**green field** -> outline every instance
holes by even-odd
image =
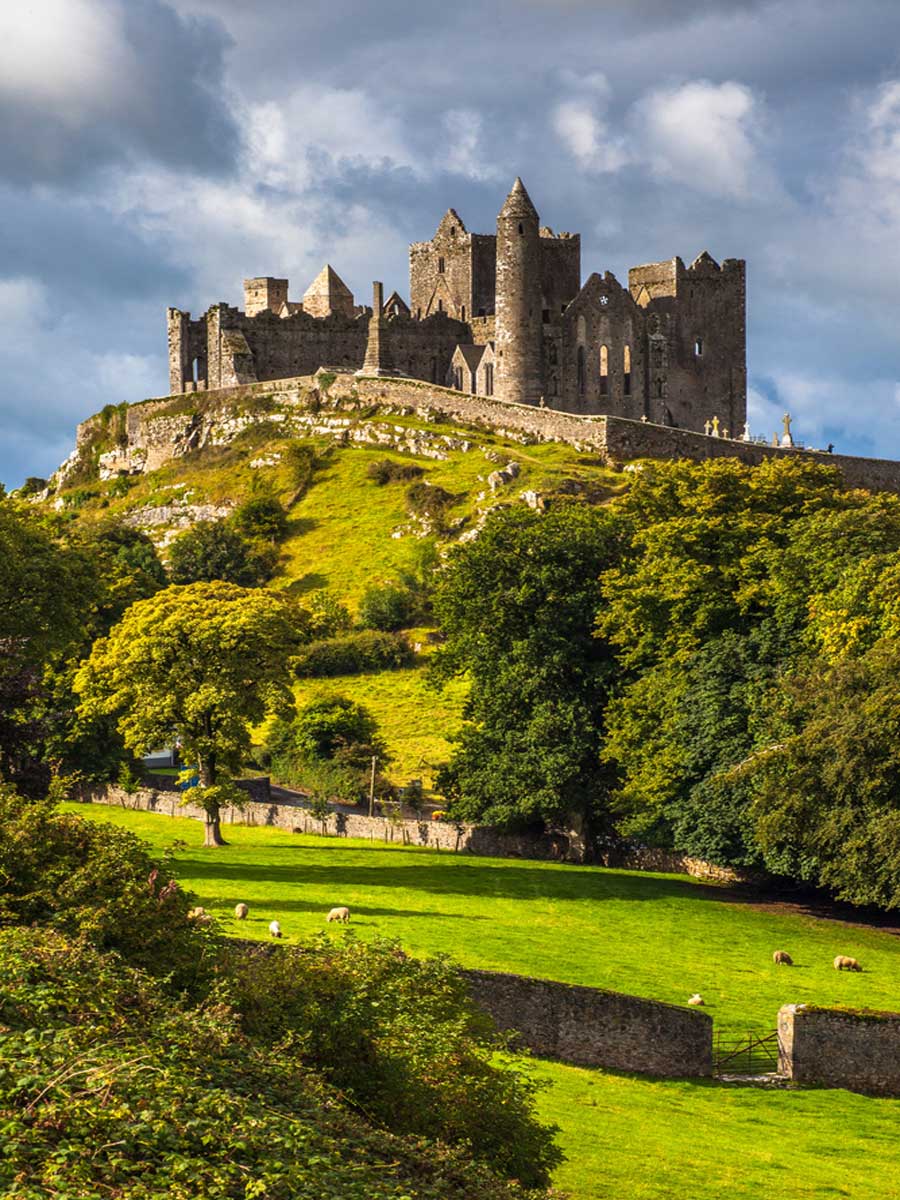
[[[324,916],[333,904],[350,905],[356,935],[393,937],[415,954],[448,953],[467,966],[503,969],[683,1003],[694,990],[706,997],[707,1010],[724,1034],[771,1030],[780,1004],[800,1001],[900,1009],[900,939],[891,933],[736,903],[714,887],[682,877],[467,856],[367,842],[291,835],[275,829],[228,826],[226,850],[203,850],[199,823],[97,806],[70,805],[73,811],[128,827],[160,849],[174,847],[179,878],[231,933],[265,938],[269,920],[277,917],[289,939],[303,939],[325,927]],[[535,1069],[553,1085],[541,1096],[541,1110],[561,1127],[560,1143],[569,1156],[556,1181],[580,1200],[739,1197],[794,1200],[827,1196],[900,1200],[896,1142],[900,1129],[900,1102],[871,1100],[840,1091],[808,1090],[772,1091],[708,1081],[659,1081],[540,1062]],[[861,959],[865,973],[835,973],[830,961],[839,952]],[[797,967],[777,969],[770,960],[775,948],[789,949]],[[249,921],[234,922],[232,908],[241,899],[251,906]]]

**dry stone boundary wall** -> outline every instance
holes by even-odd
[[[801,1085],[837,1088],[884,1096],[900,1096],[900,1014],[815,1008],[801,1005],[786,1005],[778,1013],[779,1057],[779,1072]]]

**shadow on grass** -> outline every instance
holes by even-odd
[[[351,908],[351,919],[346,928],[352,929],[354,925],[365,923],[357,919],[357,915],[397,917],[415,917],[461,919],[468,921],[490,921],[490,917],[448,913],[415,909],[366,906],[354,903]],[[260,897],[254,901],[255,906],[273,911],[310,913],[321,914],[325,926],[328,909],[323,903],[288,899],[280,897],[270,899]],[[242,929],[251,930],[255,926],[268,929],[270,917],[250,919],[243,921],[232,920],[229,926],[237,932]],[[209,907],[213,910],[218,902],[209,902]],[[330,927],[334,928],[337,923],[332,922]],[[341,899],[338,895],[336,903]]]
[[[693,881],[632,875],[598,868],[586,870],[548,870],[530,863],[507,860],[464,861],[456,857],[440,857],[399,850],[390,855],[402,860],[396,865],[383,859],[375,865],[349,861],[353,854],[360,860],[371,851],[354,847],[329,846],[329,863],[303,862],[301,846],[296,864],[233,861],[225,855],[199,859],[180,855],[177,861],[178,874],[193,881],[210,880],[320,887],[337,896],[344,888],[396,889],[447,895],[515,899],[530,899],[586,901],[625,900],[638,902],[684,900],[731,901],[730,894],[723,895],[716,889]],[[343,851],[348,861],[337,861]]]

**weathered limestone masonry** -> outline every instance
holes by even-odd
[[[846,1088],[853,1091],[886,1096],[900,1096],[900,1014],[807,1007],[803,1005],[786,1005],[780,1009],[778,1016],[779,1053],[779,1072],[799,1084],[817,1086]]]
[[[610,991],[481,970],[464,970],[474,1001],[492,1017],[500,1029],[518,1031],[524,1044],[533,1053],[575,1064],[670,1077],[709,1076],[712,1072],[712,1019],[706,1013]]]
[[[849,486],[900,492],[900,462],[848,456],[740,441],[621,417],[583,415],[504,402],[496,397],[479,396],[405,378],[363,377],[345,372],[327,375],[327,387],[321,374],[209,391],[201,395],[168,397],[130,406],[126,414],[124,443],[100,457],[101,477],[150,471],[181,455],[209,445],[227,445],[239,432],[253,425],[270,425],[287,436],[332,436],[339,440],[386,444],[413,453],[445,458],[448,449],[471,449],[472,443],[400,427],[381,436],[377,416],[414,415],[427,422],[446,420],[527,442],[559,441],[604,457],[615,467],[640,458],[705,460],[727,456],[754,465],[770,458],[790,456],[838,467]],[[96,416],[79,426],[78,447],[85,447],[99,424]]]
[[[244,280],[244,311],[220,301],[197,319],[174,307],[167,310],[171,392],[180,393],[297,376],[325,367],[354,371],[364,369],[364,357],[412,378],[492,395],[496,392],[506,400],[577,413],[620,415],[698,431],[715,416],[730,432],[742,432],[746,415],[745,277],[743,260],[725,259],[720,266],[704,251],[688,266],[678,257],[633,268],[624,287],[611,272],[593,272],[582,286],[580,236],[544,227],[521,179],[517,178],[499,213],[496,234],[471,234],[452,207],[442,218],[432,238],[409,247],[410,305],[395,290],[386,302],[380,292],[371,311],[360,307],[333,268],[327,264],[300,301],[288,300],[289,280],[267,276]]]

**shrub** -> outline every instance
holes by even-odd
[[[409,511],[416,515],[434,520],[442,517],[447,507],[455,501],[454,495],[440,486],[432,485],[423,480],[413,484],[407,489],[406,500]]]
[[[280,502],[274,497],[260,496],[247,500],[234,513],[230,521],[231,525],[243,538],[264,540],[274,545],[285,538],[288,528],[288,518]]]
[[[203,1006],[189,1007],[168,996],[154,980],[109,956],[47,930],[0,930],[0,1023],[4,1027],[0,1096],[4,1147],[0,1159],[0,1194],[38,1200],[91,1200],[102,1195],[124,1200],[197,1196],[236,1200],[318,1197],[322,1200],[385,1200],[402,1196],[441,1200],[477,1195],[485,1200],[525,1200],[525,1192],[476,1162],[467,1147],[428,1143],[375,1128],[302,1061],[287,1035],[285,1046],[243,1031],[239,1014],[216,994]],[[526,1120],[521,1133],[533,1135],[541,1152],[550,1134]]]
[[[367,476],[380,486],[393,482],[404,482],[418,478],[424,474],[423,468],[413,463],[402,463],[389,459],[384,459],[377,462],[370,463],[367,469]]]
[[[396,581],[369,585],[362,595],[359,606],[359,622],[364,627],[384,631],[396,631],[411,624],[417,609],[417,598],[408,586]]]
[[[330,639],[349,630],[352,626],[352,618],[346,606],[328,589],[318,589],[305,597],[303,603],[310,617],[310,634],[313,639],[318,640]]]
[[[291,1035],[302,1057],[376,1121],[391,1130],[411,1132],[469,1147],[474,1156],[491,1164],[497,1172],[532,1186],[544,1185],[559,1157],[546,1128],[539,1125],[530,1111],[536,1086],[524,1073],[522,1061],[503,1053],[504,1042],[488,1017],[471,1003],[464,978],[448,959],[416,960],[389,942],[364,943],[350,937],[336,943],[325,935],[301,949],[284,948],[268,956],[233,955],[230,968],[245,1029],[252,1037],[273,1045]]]
[[[414,657],[408,642],[402,634],[368,630],[364,630],[337,638],[318,640],[302,648],[293,665],[296,676],[310,678],[350,675],[402,667],[410,664]]]
[[[47,486],[47,480],[39,477],[28,477],[18,490],[19,495],[24,497],[36,494],[44,490]]]
[[[326,759],[332,758],[339,746],[355,743],[371,743],[377,736],[377,725],[374,718],[364,706],[343,696],[335,696],[315,700],[300,709],[292,724],[294,746],[300,755],[313,758]]]
[[[277,564],[278,554],[273,547],[250,543],[226,522],[201,521],[174,540],[170,549],[169,567],[171,582],[183,585],[200,582],[224,581],[246,587],[260,586],[270,578]]]
[[[321,464],[321,459],[314,447],[308,444],[298,442],[289,444],[283,454],[283,460],[288,470],[289,482],[293,492],[289,506],[300,500],[311,485],[316,471]]]
[[[196,986],[208,965],[207,940],[186,918],[192,900],[177,886],[167,864],[155,861],[142,841],[129,832],[58,812],[50,801],[25,801],[9,788],[0,786],[0,925],[45,925],[71,936],[79,936],[100,950],[114,950],[129,962],[161,977],[173,973],[173,987]]]

